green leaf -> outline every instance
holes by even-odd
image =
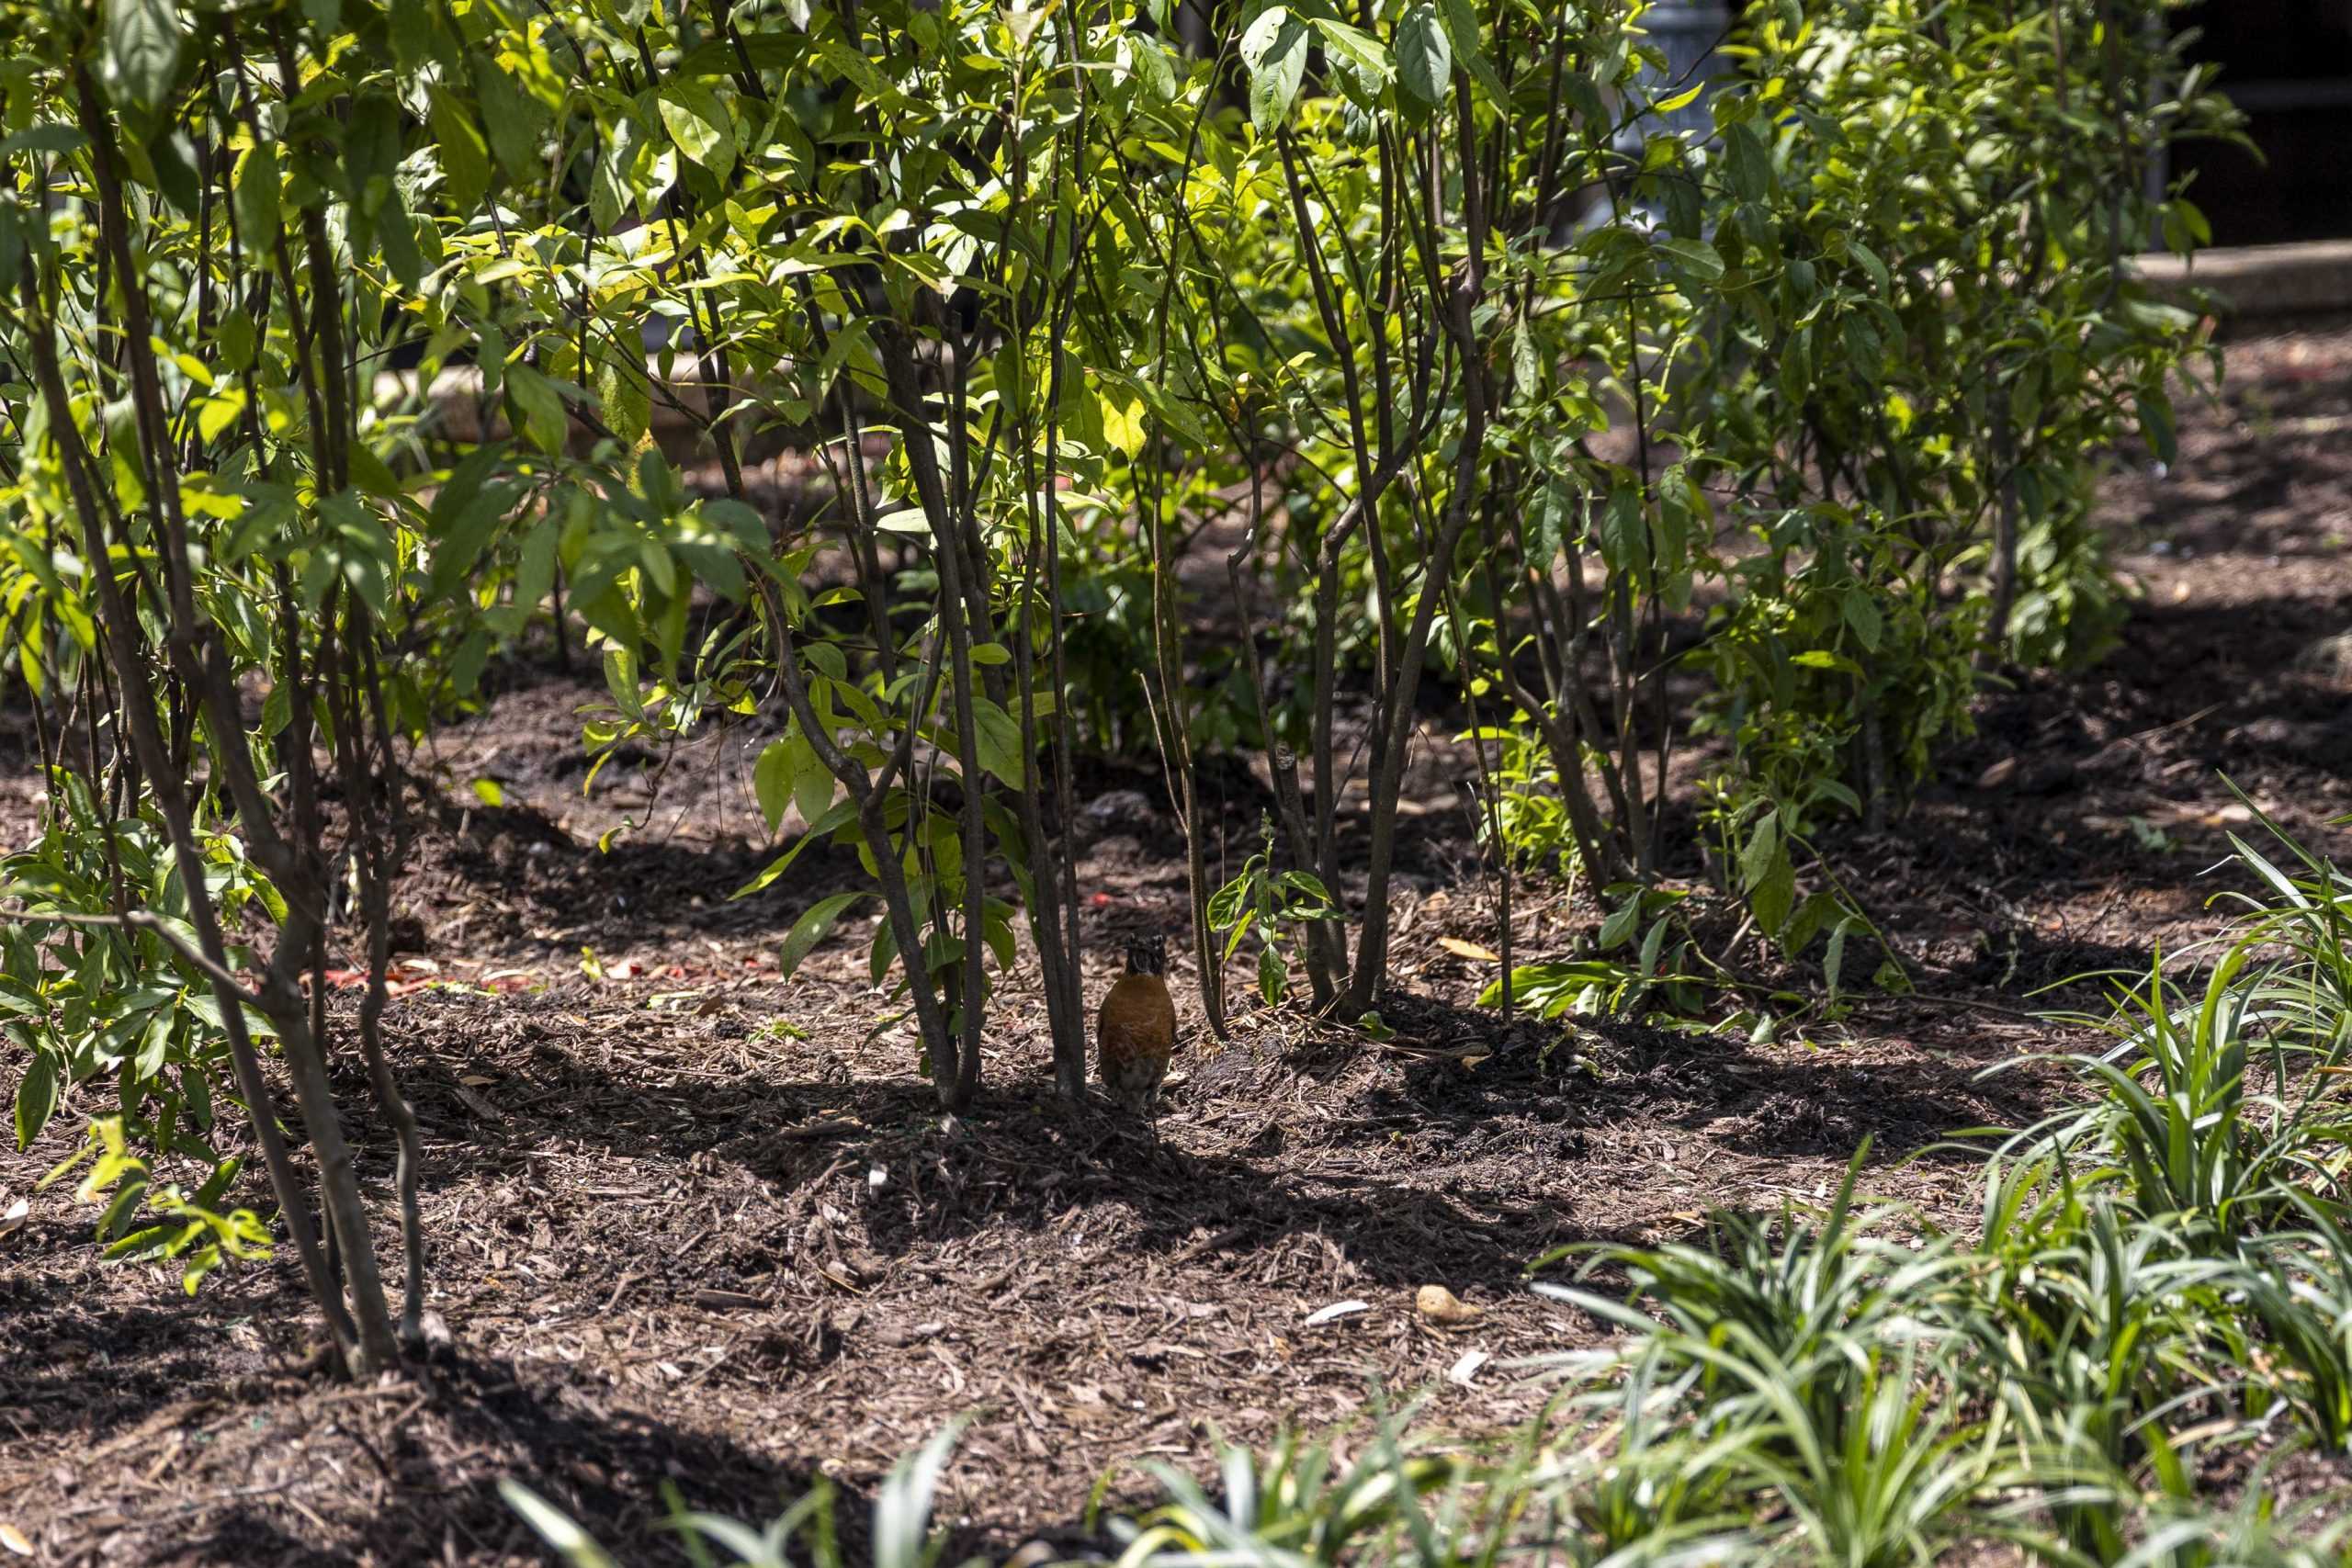
[[[179,69],[186,37],[175,6],[167,0],[106,0],[102,73],[110,93],[120,106],[148,110],[161,105],[172,89]]]
[[[844,911],[858,901],[873,895],[862,890],[835,895],[820,901],[803,914],[787,933],[778,954],[778,978],[789,978],[816,945],[828,936]]]
[[[1674,915],[1669,911],[1657,916],[1645,933],[1637,960],[1638,973],[1646,978],[1657,973],[1659,958],[1667,937],[1674,924]]]
[[[798,761],[796,752],[807,752],[809,749],[808,740],[797,731],[768,744],[761,752],[753,770],[754,795],[772,834],[779,829],[792,797],[792,784]]]
[[[1496,102],[1507,103],[1509,96],[1502,81],[1488,60],[1482,44],[1480,24],[1471,0],[1442,0],[1442,22],[1454,56]]]
[[[1268,1006],[1279,1004],[1287,990],[1287,971],[1272,943],[1261,947],[1258,966],[1258,978],[1261,996]]]
[[[1394,48],[1400,84],[1410,96],[1432,108],[1442,102],[1452,76],[1452,50],[1446,32],[1433,6],[1425,3],[1409,7],[1397,26]]]
[[[482,127],[492,153],[510,178],[522,183],[533,182],[543,173],[542,138],[545,130],[545,110],[502,68],[481,56],[475,56],[474,78],[480,97]]]
[[[1621,945],[1630,938],[1642,912],[1642,899],[1639,892],[1635,892],[1604,921],[1598,937],[1598,945],[1600,951],[1608,951]]]
[[[1824,962],[1825,978],[1829,997],[1834,1000],[1839,990],[1846,942],[1849,932],[1856,925],[1855,919],[1849,917],[1838,922],[1831,931]]]
[[[573,1519],[516,1481],[506,1477],[498,1483],[501,1497],[554,1551],[577,1568],[617,1568],[616,1562]]]
[[[140,1079],[153,1079],[165,1064],[175,1024],[175,1010],[167,1005],[159,1008],[152,1014],[134,1059],[133,1071]]]
[[[222,432],[233,424],[242,414],[245,406],[245,397],[241,389],[232,389],[227,393],[203,400],[197,406],[197,420],[199,440],[208,446],[218,441]]]
[[[1385,84],[1394,79],[1395,67],[1387,52],[1374,36],[1335,19],[1317,17],[1313,24],[1332,56],[1346,62],[1363,77],[1374,84]]]
[[[1663,238],[1656,242],[1657,249],[1672,259],[1679,270],[1702,284],[1713,284],[1721,281],[1725,269],[1721,256],[1714,247],[1703,241],[1693,239]]]
[[[1335,903],[1323,882],[1311,873],[1295,870],[1283,872],[1278,879],[1281,886],[1299,896],[1297,899],[1286,900],[1286,913],[1297,918],[1306,910],[1333,908]]]
[[[1242,909],[1231,928],[1221,955],[1223,961],[1229,963],[1256,918],[1254,909]]]
[[[362,94],[351,108],[343,137],[344,173],[360,213],[373,217],[384,200],[401,158],[401,113],[390,93],[373,91]]]
[[[1785,857],[1781,852],[1779,813],[1769,809],[1760,818],[1740,856],[1742,891],[1753,891]]]
[[[185,219],[193,219],[205,202],[201,178],[195,170],[195,144],[185,131],[166,131],[147,142],[148,162],[155,165],[155,186]]]
[[[1140,399],[1118,400],[1104,396],[1100,401],[1104,438],[1107,445],[1130,460],[1137,457],[1144,448],[1146,427],[1145,408]]]
[[[594,384],[605,423],[619,440],[634,448],[650,431],[651,406],[650,388],[641,366],[631,367],[623,351],[609,348],[597,358]]]
[[[1884,263],[1871,249],[1849,237],[1846,243],[1847,254],[1869,274],[1877,291],[1883,293],[1887,291],[1890,282],[1890,274]]]
[[[1766,198],[1773,184],[1770,156],[1767,144],[1753,125],[1744,120],[1730,127],[1724,137],[1727,164],[1733,187],[1743,200],[1760,202]]]
[[[1250,122],[1262,134],[1270,134],[1284,121],[1303,83],[1309,29],[1285,6],[1276,6],[1261,14],[1245,32],[1239,44],[1241,58],[1250,73]]]
[[[424,259],[417,243],[415,227],[397,186],[388,186],[375,221],[378,248],[395,280],[405,289],[415,290],[424,273]]]
[[[1179,85],[1175,68],[1168,53],[1148,34],[1131,33],[1122,39],[1136,80],[1149,101],[1160,104],[1171,102],[1177,96]]]
[[[1883,628],[1882,615],[1876,602],[1868,589],[1858,586],[1845,592],[1842,601],[1842,615],[1866,651],[1875,653],[1878,649]]]
[[[2136,400],[2137,412],[2144,438],[2158,459],[2168,466],[2177,461],[2177,441],[2172,411],[2169,400],[2162,392],[2143,396]]]
[[[1826,649],[1815,649],[1798,653],[1792,657],[1792,663],[1807,668],[1839,671],[1858,678],[1863,678],[1866,672],[1856,661],[1843,655]]]
[[[1512,374],[1521,390],[1526,393],[1540,392],[1543,385],[1542,364],[1527,319],[1522,315],[1514,324],[1511,336],[1511,354]]]
[[[524,364],[507,366],[504,379],[509,416],[515,427],[533,446],[552,456],[560,456],[564,450],[570,423],[560,392],[548,378]]]
[[[854,798],[844,796],[785,852],[743,886],[729,895],[730,899],[742,897],[764,889],[781,876],[808,847],[854,819],[858,812]]]
[[[116,1190],[95,1227],[95,1235],[103,1242],[113,1238],[135,1213],[145,1198],[150,1184],[144,1177],[133,1174],[127,1177]]]
[[[232,201],[242,248],[248,257],[265,256],[274,247],[280,231],[280,179],[277,145],[263,141],[240,154],[233,174]]]
[[[252,365],[254,341],[254,325],[251,315],[243,310],[230,310],[222,315],[215,330],[215,349],[219,366],[228,370],[241,372]]]
[[[45,1050],[36,1048],[18,1085],[15,1104],[15,1125],[18,1148],[24,1151],[38,1137],[57,1108],[59,1089],[56,1058]]]
[[[1229,929],[1243,917],[1245,901],[1250,897],[1251,879],[1247,874],[1236,877],[1222,886],[1211,897],[1206,912],[1211,930],[1222,931]]]
[[[875,1568],[919,1568],[934,1558],[931,1544],[933,1502],[938,1484],[968,1417],[959,1416],[950,1419],[922,1449],[900,1458],[883,1481],[875,1500],[872,1559]]]
[[[701,82],[675,78],[661,86],[657,107],[663,125],[679,151],[723,184],[737,158],[737,143],[730,115],[712,89]]]
[[[1828,920],[1842,914],[1842,908],[1833,891],[1823,889],[1814,893],[1798,904],[1787,925],[1778,939],[1785,957],[1798,958]]]
[[[1018,724],[996,704],[984,698],[973,702],[975,737],[981,768],[1012,789],[1025,788],[1025,757]]]
[[[389,30],[393,47],[395,63],[403,75],[414,73],[434,56],[435,44],[434,12],[428,0],[389,0]]]
[[[435,600],[458,592],[510,505],[511,494],[505,487],[487,484],[506,450],[501,442],[479,446],[456,465],[434,499],[425,521],[431,556],[429,586]]]
[[[435,138],[445,179],[444,192],[450,207],[461,217],[470,216],[487,195],[492,178],[488,152],[481,133],[466,106],[452,94],[437,85],[431,90],[430,127]]]
[[[795,807],[805,823],[814,823],[823,820],[831,808],[840,786],[838,781],[813,747],[808,746],[805,759],[797,759],[791,783],[792,796]]]
[[[46,1017],[47,1007],[40,992],[29,983],[0,974],[0,1010],[38,1021]]]
[[[301,582],[312,606],[322,603],[327,584],[338,579],[380,616],[388,607],[388,582],[394,566],[392,541],[379,516],[348,490],[322,498],[319,502],[320,530]]]
[[[1013,939],[1012,907],[991,897],[988,902],[988,916],[981,923],[981,941],[988,943],[988,951],[997,958],[997,968],[1011,968],[1019,953]]]
[[[1750,893],[1750,906],[1759,927],[1768,935],[1777,939],[1786,924],[1794,902],[1794,869],[1782,855]]]
[[[80,151],[87,143],[87,138],[79,129],[61,124],[40,124],[0,139],[0,157],[28,153],[36,155],[64,156]]]

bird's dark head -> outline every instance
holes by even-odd
[[[1125,950],[1126,972],[1135,975],[1162,976],[1165,972],[1166,958],[1164,935],[1156,932],[1129,937]]]

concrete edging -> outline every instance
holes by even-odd
[[[2250,321],[2352,312],[2352,239],[2208,249],[2188,259],[2162,253],[2141,254],[2132,265],[2160,295],[2177,295],[2193,288],[2210,292],[2218,314],[2225,320]]]

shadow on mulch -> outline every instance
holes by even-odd
[[[424,843],[403,887],[403,905],[413,909],[427,900],[469,909],[472,937],[516,958],[575,956],[583,945],[612,953],[707,937],[747,937],[786,929],[804,910],[831,893],[866,886],[854,852],[827,844],[814,845],[796,862],[791,876],[749,898],[732,897],[789,846],[682,841],[653,832],[618,837],[607,848],[576,840],[533,807],[468,807],[447,799],[435,804],[435,830]]]
[[[378,1390],[379,1397],[334,1404],[334,1392],[276,1400],[220,1437],[208,1471],[251,1475],[253,1483],[187,1501],[200,1526],[172,1543],[154,1542],[147,1561],[289,1565],[544,1560],[546,1550],[498,1492],[501,1480],[514,1479],[559,1508],[626,1562],[685,1562],[668,1527],[663,1488],[673,1484],[687,1507],[763,1523],[815,1483],[808,1470],[778,1466],[725,1438],[637,1414],[601,1410],[569,1386],[537,1387],[527,1371],[500,1359],[444,1350],[416,1374],[416,1382]],[[852,1488],[837,1494],[837,1527],[852,1562],[864,1556],[870,1535],[870,1501]],[[331,1531],[366,1543],[365,1559],[300,1531],[283,1504],[306,1495]],[[310,1490],[323,1468],[346,1479],[329,1500]],[[373,1494],[375,1506],[356,1519],[347,1511],[356,1494]]]
[[[1841,1157],[1869,1135],[1883,1163],[1922,1151],[1961,1127],[2030,1120],[2042,1107],[2031,1082],[1977,1083],[1974,1062],[1907,1070],[1903,1083],[1833,1050],[1796,1062],[1731,1038],[1604,1023],[1596,1046],[1571,1046],[1562,1026],[1391,994],[1382,1010],[1400,1031],[1450,1055],[1342,1047],[1261,1058],[1237,1048],[1190,1065],[1189,1081],[1170,1093],[1164,1125],[1150,1129],[1101,1104],[1064,1107],[1043,1077],[991,1082],[966,1114],[944,1119],[921,1079],[841,1081],[748,1075],[662,1086],[628,1063],[609,1070],[582,1054],[580,1041],[510,1042],[501,1054],[500,1122],[467,1122],[466,1063],[433,1052],[407,1057],[407,1087],[430,1135],[468,1129],[455,1154],[471,1169],[436,1171],[436,1182],[469,1186],[526,1171],[548,1149],[666,1162],[709,1157],[741,1168],[773,1201],[705,1239],[657,1213],[633,1219],[638,1245],[659,1256],[698,1246],[694,1279],[723,1290],[755,1280],[804,1242],[797,1229],[819,1203],[839,1206],[850,1243],[888,1260],[983,1235],[1009,1240],[1012,1261],[958,1265],[984,1295],[992,1271],[1048,1268],[1057,1236],[1076,1224],[1139,1259],[1263,1255],[1304,1235],[1335,1238],[1368,1283],[1410,1287],[1434,1277],[1512,1292],[1534,1254],[1565,1241],[1623,1238],[1635,1223],[1600,1192],[1565,1212],[1555,1194],[1574,1190],[1594,1138],[1618,1123],[1678,1126],[1738,1153]],[[1472,1068],[1458,1059],[1466,1045],[1489,1054]],[[1295,1158],[1302,1131],[1313,1137],[1312,1159]]]
[[[1021,1235],[1034,1247],[1083,1210],[1091,1231],[1115,1225],[1120,1246],[1139,1258],[1260,1248],[1283,1237],[1318,1231],[1344,1240],[1350,1259],[1375,1281],[1416,1285],[1432,1274],[1512,1290],[1532,1249],[1527,1235],[1554,1216],[1513,1195],[1508,1172],[1442,1193],[1406,1184],[1412,1158],[1399,1157],[1390,1128],[1342,1115],[1318,1126],[1337,1134],[1340,1156],[1368,1156],[1359,1176],[1285,1169],[1280,1121],[1258,1121],[1229,1143],[1217,1126],[1186,1124],[1203,1109],[1202,1094],[1182,1088],[1170,1098],[1164,1129],[1151,1129],[1098,1101],[1074,1109],[1060,1104],[1044,1077],[987,1085],[966,1114],[944,1119],[930,1086],[918,1079],[838,1083],[763,1079],[662,1089],[568,1055],[549,1065],[560,1075],[505,1101],[513,1113],[497,1128],[475,1126],[462,1157],[485,1172],[526,1169],[531,1151],[554,1146],[604,1150],[624,1158],[679,1159],[698,1149],[742,1168],[769,1189],[784,1217],[748,1217],[711,1242],[695,1263],[697,1279],[722,1287],[752,1277],[792,1248],[798,1199],[852,1205],[862,1243],[887,1258],[981,1235]],[[412,1057],[406,1065],[408,1090],[428,1124],[455,1111],[457,1062]],[[1467,1107],[1424,1130],[1440,1142],[1472,1140],[1489,1119]],[[1518,1153],[1528,1161],[1552,1158],[1557,1150],[1531,1138]],[[808,1136],[852,1106],[856,1124]],[[470,1173],[443,1169],[440,1182],[479,1180]],[[888,1173],[878,1190],[863,1179],[876,1168]]]
[[[2047,1109],[2047,1086],[2022,1074],[1985,1077],[1982,1060],[1908,1061],[1900,1082],[1890,1082],[1884,1063],[1830,1046],[1792,1060],[1785,1051],[1758,1049],[1739,1033],[1681,1032],[1611,1020],[1581,1029],[1573,1045],[1557,1030],[1521,1020],[1509,1026],[1505,1047],[1470,1071],[1453,1062],[1418,1064],[1365,1097],[1376,1121],[1450,1123],[1473,1146],[1519,1120],[1550,1124],[1555,1156],[1568,1160],[1585,1152],[1586,1131],[1615,1122],[1668,1125],[1703,1134],[1719,1146],[1757,1156],[1847,1157],[1868,1138],[1872,1168],[1885,1172],[1912,1158],[1966,1168],[1979,1158],[1945,1142],[1954,1132],[1979,1125],[2023,1126]],[[1383,1012],[1407,1018],[1453,1015],[1459,1041],[1483,1021],[1490,1036],[1497,1030],[1493,1016],[1410,998],[1408,1008],[1388,997]]]
[[[310,1322],[310,1308],[289,1265],[216,1277],[195,1302],[94,1293],[85,1276],[22,1270],[0,1282],[6,1356],[0,1359],[0,1403],[53,1439],[70,1437],[80,1459],[42,1474],[14,1477],[16,1499],[52,1498],[47,1517],[9,1508],[61,1562],[138,1560],[152,1563],[322,1564],[540,1561],[544,1551],[496,1490],[502,1478],[519,1479],[633,1562],[673,1562],[661,1488],[674,1482],[690,1506],[764,1521],[809,1488],[809,1471],[779,1465],[718,1436],[605,1405],[599,1392],[548,1379],[548,1370],[445,1346],[407,1381],[371,1388],[327,1382],[298,1368],[290,1348],[232,1331],[248,1323],[289,1329]],[[839,1528],[853,1562],[864,1551],[870,1527],[870,1501],[852,1489],[839,1497]],[[127,1518],[115,1469],[145,1476],[134,1517]],[[41,1249],[84,1239],[34,1229],[17,1238]],[[306,1537],[298,1514],[319,1521]]]
[[[16,1268],[0,1276],[0,1322],[7,1325],[0,1362],[0,1403],[53,1434],[81,1433],[90,1441],[139,1423],[206,1383],[260,1373],[271,1364],[265,1349],[238,1348],[224,1331],[238,1320],[298,1321],[308,1312],[308,1297],[288,1280],[258,1275],[220,1282],[192,1303],[156,1291],[151,1297],[92,1296],[73,1276]],[[90,1245],[87,1224],[53,1222],[29,1227],[15,1239],[27,1256],[67,1253]]]

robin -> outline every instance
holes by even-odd
[[[1156,934],[1131,939],[1126,948],[1126,969],[1104,998],[1098,1014],[1099,1074],[1111,1097],[1139,1115],[1148,1114],[1166,1074],[1173,1048],[1176,1022],[1174,1007],[1164,978],[1165,939]]]

